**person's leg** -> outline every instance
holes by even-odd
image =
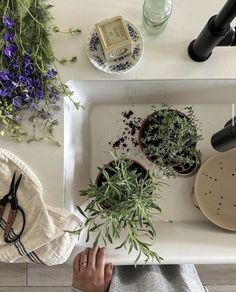
[[[174,291],[191,292],[205,292],[205,290],[198,275],[197,271],[194,265],[192,264],[183,264],[179,265],[161,265],[160,268],[161,274],[170,290],[170,291]]]
[[[206,292],[199,278],[194,265],[147,265],[145,266],[122,266],[114,267],[114,272],[110,288],[110,292],[125,292],[123,291],[136,292],[140,291],[151,292]]]

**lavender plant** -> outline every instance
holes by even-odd
[[[146,262],[150,259],[160,261],[163,259],[153,250],[151,250],[151,244],[156,238],[156,231],[152,221],[160,215],[161,209],[159,205],[160,192],[162,184],[154,174],[152,175],[148,173],[145,175],[139,170],[133,167],[134,161],[128,159],[124,156],[117,153],[112,153],[114,161],[103,169],[99,169],[103,178],[101,185],[91,182],[89,186],[86,190],[81,191],[81,196],[87,196],[90,200],[84,212],[78,205],[78,210],[86,219],[85,225],[87,228],[87,237],[86,241],[88,241],[92,232],[98,232],[93,245],[96,245],[101,240],[106,246],[109,241],[112,245],[114,239],[121,239],[121,231],[125,230],[126,234],[122,240],[122,243],[115,249],[127,248],[129,253],[134,249],[138,253],[135,263],[137,263],[141,255],[146,256]]]
[[[29,142],[49,139],[57,143],[54,137],[54,127],[58,124],[58,120],[54,116],[57,111],[60,110],[60,97],[69,95],[76,108],[80,108],[80,104],[73,101],[71,97],[72,93],[68,87],[62,82],[58,73],[55,62],[56,58],[52,50],[49,38],[50,31],[59,32],[59,29],[52,24],[52,16],[50,12],[51,5],[47,4],[47,0],[1,0],[0,5],[0,135],[3,136],[7,135],[14,138],[18,141],[26,140]],[[33,132],[29,135],[25,130],[23,118],[27,112],[30,112],[29,122],[33,125]],[[70,29],[70,33],[75,34],[80,33],[79,29],[74,30]],[[69,62],[75,62],[77,57],[73,57]],[[60,62],[65,63],[68,61],[64,58]]]

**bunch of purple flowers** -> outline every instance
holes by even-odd
[[[45,0],[38,0],[32,1],[28,9],[23,5],[17,7],[18,3],[23,4],[22,0],[9,0],[11,5],[1,4],[5,9],[1,20],[0,16],[0,136],[7,135],[21,141],[27,136],[27,142],[39,141],[45,138],[55,141],[53,131],[58,122],[54,117],[56,111],[60,110],[60,100],[61,96],[66,95],[70,97],[72,93],[66,85],[62,83],[58,75],[54,62],[55,57],[52,51],[49,39],[49,28],[48,24],[52,18],[49,12],[50,5],[47,5]],[[29,112],[30,114],[29,121],[33,126],[31,136],[26,132],[24,124]],[[22,6],[25,10],[25,14],[22,18]],[[75,106],[79,109],[79,103],[74,102]],[[75,56],[72,61],[75,61]]]
[[[57,72],[49,65],[48,70],[44,73],[39,69],[30,53],[31,51],[22,53],[16,41],[16,21],[8,16],[4,16],[3,20],[4,28],[4,45],[1,52],[2,56],[2,61],[0,75],[0,109],[1,113],[0,117],[5,128],[1,131],[1,135],[8,134],[15,137],[19,140],[23,139],[21,135],[26,133],[21,130],[22,110],[29,110],[33,112],[34,119],[39,118],[46,120],[48,124],[57,124],[57,120],[53,120],[53,113],[61,108],[58,104],[60,97],[60,92],[55,84]]]

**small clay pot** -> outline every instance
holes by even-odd
[[[151,119],[156,115],[158,116],[158,112],[160,112],[158,111],[149,115],[143,122],[140,128],[138,138],[138,142],[141,149],[147,159],[153,163],[155,163],[154,161],[155,159],[150,156],[147,155],[144,150],[145,147],[142,142],[142,139],[141,139],[145,130],[148,126]],[[190,120],[190,118],[185,114],[177,110],[171,109],[165,109],[159,111],[163,111],[177,112],[177,113],[180,117],[184,117],[188,120]],[[172,164],[173,170],[176,165],[176,163],[174,159],[173,160]],[[197,142],[197,140],[192,146],[192,148],[196,148]],[[194,171],[191,166],[190,173],[191,173]],[[178,174],[180,173],[176,171],[177,175]],[[185,175],[185,174],[186,173],[182,174]],[[195,166],[194,169],[196,168]],[[183,172],[185,172],[184,170]]]
[[[134,161],[133,162],[130,167],[132,168],[130,170],[136,169],[138,171],[142,173],[142,176],[140,177],[144,178],[147,174],[148,171],[147,170],[144,166],[137,161],[132,159],[127,159],[132,161]],[[101,187],[104,180],[102,173],[102,171],[100,171],[97,176],[95,182],[95,184],[99,187],[100,185]],[[114,159],[112,162],[111,160],[108,164],[104,165],[103,170],[107,168],[107,166],[112,165],[113,162],[114,164]],[[108,206],[104,204],[100,204],[100,206],[104,209],[109,209],[109,206]],[[110,174],[108,175],[112,175],[112,174],[110,169],[105,170]]]
[[[189,177],[190,177],[196,174],[199,169],[201,164],[200,159],[201,158],[197,158],[196,155],[193,155],[193,158],[195,161],[193,165],[186,164],[182,166],[173,166],[173,168],[175,172],[178,176]]]
[[[143,175],[144,178],[147,173],[147,169],[137,161],[132,159],[127,159],[133,161],[133,165],[132,163],[131,168],[134,164],[134,167],[130,170],[136,169],[141,171]],[[97,176],[95,182],[95,183],[98,187],[101,186],[103,181],[104,181],[102,177],[102,171],[100,171]],[[104,165],[103,170],[107,168],[107,166],[112,165],[113,162],[114,164],[114,160],[113,160],[108,163]],[[110,175],[111,174],[111,170],[108,169],[107,171]]]

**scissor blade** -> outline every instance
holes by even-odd
[[[4,233],[4,237],[6,240],[9,236],[10,230],[11,229],[16,216],[17,210],[13,210],[11,209],[8,216],[6,227]]]
[[[22,176],[22,174],[21,174],[18,179],[15,185],[14,192],[14,194],[16,194],[21,180]]]
[[[0,204],[0,220],[1,220],[4,212],[5,206],[1,206]]]
[[[15,180],[16,172],[14,172],[11,183],[9,191],[9,193],[14,193],[15,187]]]

